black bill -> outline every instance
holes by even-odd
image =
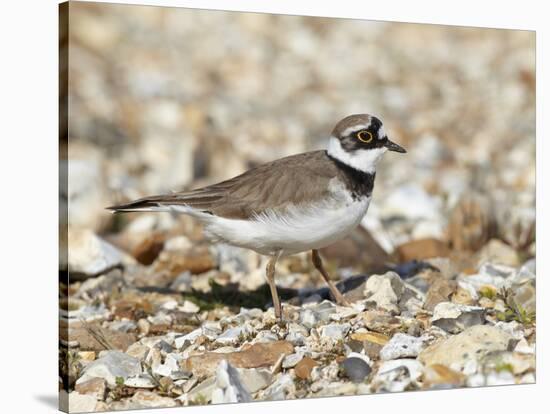
[[[387,139],[384,145],[390,151],[398,152],[401,153],[405,153],[407,152],[404,148],[397,144]]]

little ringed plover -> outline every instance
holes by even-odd
[[[253,250],[258,253],[270,257],[266,270],[266,278],[271,291],[276,318],[281,319],[281,306],[275,284],[275,265],[279,258],[301,252],[311,250],[313,263],[328,285],[333,296],[340,305],[348,303],[330,279],[324,267],[318,250],[345,237],[359,224],[366,213],[371,199],[377,164],[387,150],[405,154],[405,149],[388,138],[381,122],[377,117],[367,114],[354,114],[346,117],[336,124],[329,139],[328,149],[302,153],[282,158],[253,168],[235,177],[216,184],[194,190],[146,197],[124,204],[107,208],[116,212],[167,212],[187,214],[197,219],[204,224],[205,233],[210,239]]]

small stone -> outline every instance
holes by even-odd
[[[391,271],[381,275],[372,275],[366,281],[364,294],[366,298],[365,303],[369,306],[374,306],[379,309],[396,314],[399,313],[398,303],[405,289],[404,283],[403,282],[397,273]]]
[[[536,289],[534,280],[529,280],[514,287],[512,298],[513,301],[522,308],[528,313],[534,313],[536,310]]]
[[[516,270],[512,267],[490,263],[484,263],[475,274],[467,275],[462,274],[457,279],[460,285],[464,287],[470,286],[477,290],[489,287],[495,289],[499,289],[505,287],[512,278]]]
[[[151,329],[151,325],[147,319],[140,319],[137,324],[138,326],[139,332],[144,335],[146,335],[148,334],[150,329]]]
[[[371,371],[371,368],[368,362],[363,355],[355,353],[350,353],[347,358],[343,361],[342,365],[346,376],[351,379],[352,382],[357,383],[363,382],[367,378]]]
[[[172,248],[172,243],[169,239],[165,244],[165,248],[160,254],[151,266],[154,273],[163,273],[168,275],[169,282],[171,283],[183,272],[188,271],[193,274],[200,274],[213,269],[217,266],[217,262],[208,246],[202,245],[194,246],[181,250],[176,248]]]
[[[417,357],[420,352],[425,348],[425,339],[412,336],[401,333],[396,333],[384,346],[380,352],[380,358],[383,360],[388,360],[412,357]]]
[[[290,342],[284,341],[278,341],[269,343],[258,343],[251,345],[240,351],[235,352],[223,353],[210,352],[198,355],[192,356],[183,361],[181,365],[186,371],[192,371],[195,376],[204,377],[212,375],[215,371],[217,366],[222,359],[226,359],[232,366],[239,368],[248,368],[269,367],[276,363],[281,354],[293,354],[294,348]]]
[[[282,374],[265,390],[263,392],[263,399],[270,401],[287,399],[291,395],[293,395],[296,389],[295,385],[294,380],[290,374]]]
[[[106,383],[104,379],[100,378],[92,378],[88,380],[75,385],[75,389],[79,394],[86,395],[91,395],[96,399],[101,401],[105,399],[106,389]]]
[[[95,360],[96,356],[96,352],[92,351],[80,351],[78,354],[81,361],[91,362],[91,361]]]
[[[222,329],[219,322],[208,321],[208,322],[203,323],[201,328],[202,330],[202,335],[206,336],[209,340],[214,340],[222,333]]]
[[[418,386],[418,381],[421,377],[423,370],[423,364],[414,359],[398,359],[383,362],[380,366],[375,376],[372,381],[374,388],[378,391],[401,392],[409,388],[411,385]]]
[[[144,361],[147,356],[148,353],[150,348],[138,342],[135,343],[131,345],[130,346],[126,351],[127,354],[141,361]]]
[[[99,237],[89,230],[82,230],[70,229],[68,237],[69,248],[68,253],[68,270],[71,276],[71,280],[74,280],[97,276],[121,265],[123,260],[123,255],[117,248]]]
[[[229,364],[226,360],[222,360],[218,366],[216,372],[216,387],[212,393],[212,404],[223,403],[250,402],[252,399],[249,392],[240,380],[240,376],[237,370]]]
[[[374,359],[378,359],[380,352],[384,345],[388,342],[390,338],[386,335],[380,333],[372,332],[367,332],[363,333],[355,333],[350,336],[354,340],[361,341],[365,353],[369,358]]]
[[[199,306],[192,302],[187,300],[185,300],[182,306],[178,307],[178,311],[179,309],[181,312],[190,313],[194,313],[192,314],[199,312],[200,308]]]
[[[466,378],[466,376],[461,373],[451,369],[445,365],[439,364],[432,364],[424,369],[423,385],[427,388],[441,388],[447,386],[458,387],[463,386]]]
[[[494,351],[501,351],[511,349],[517,341],[513,340],[511,335],[495,327],[484,325],[477,325],[466,329],[461,333],[436,342],[423,350],[418,357],[419,361],[427,365],[440,364],[445,365],[452,369],[459,370],[463,369],[467,361],[472,360],[478,360],[488,353]]]
[[[283,369],[287,369],[295,367],[298,362],[305,356],[301,353],[295,353],[288,355],[283,359],[282,366]]]
[[[310,336],[309,335],[309,331],[303,326],[299,324],[294,323],[290,323],[288,327],[288,333],[285,339],[291,343],[296,346],[301,346],[305,344],[306,337]]]
[[[195,341],[203,334],[203,332],[202,328],[198,328],[193,331],[185,335],[175,338],[174,342],[177,349],[181,349],[184,347],[188,346]]]
[[[489,386],[493,386],[512,385],[516,384],[516,380],[512,372],[506,371],[501,371],[499,372],[493,372],[488,374],[485,378],[485,384],[483,385]]]
[[[274,333],[270,331],[266,330],[262,330],[257,334],[253,341],[253,343],[265,343],[274,342],[278,340],[278,336]],[[301,342],[299,340],[299,339],[292,336],[293,332],[290,332],[285,339],[291,342],[295,345],[299,345],[293,341]]]
[[[497,239],[492,239],[482,248],[478,255],[478,263],[483,264],[487,262],[513,267],[519,266],[520,262],[518,254],[512,247]]]
[[[502,351],[494,352],[487,355],[483,360],[484,370],[493,370],[498,372],[503,370],[508,371],[516,375],[520,375],[526,373],[527,371],[534,372],[536,367],[535,358],[533,354],[529,355],[516,352]]]
[[[471,326],[483,324],[484,320],[484,308],[478,307],[455,304],[450,302],[441,302],[435,307],[433,316],[431,320],[433,325],[438,327],[450,333],[458,333]]]
[[[320,330],[320,337],[327,337],[336,340],[343,340],[346,335],[349,331],[352,326],[348,323],[340,324],[332,323],[322,327]]]
[[[168,397],[163,397],[154,392],[143,390],[139,390],[130,399],[132,403],[131,409],[144,408],[165,408],[178,406],[175,400]]]
[[[377,332],[385,334],[393,331],[401,326],[401,321],[394,316],[387,312],[381,311],[367,311],[362,314],[365,325],[368,329]]]
[[[296,366],[295,369],[295,373],[297,377],[304,380],[309,378],[311,373],[312,369],[318,365],[312,358],[308,357],[304,357]]]
[[[81,413],[90,412],[95,412],[98,404],[98,402],[94,395],[81,394],[75,391],[68,394],[69,407],[69,412]]]
[[[122,377],[123,379],[140,374],[141,372],[141,365],[139,360],[124,353],[119,351],[106,351],[100,358],[94,361],[84,368],[82,376],[77,381],[77,385],[94,377],[105,379],[109,385],[113,387],[117,385],[117,377]]]
[[[243,336],[247,335],[251,333],[251,329],[245,324],[241,325],[241,326],[229,329],[215,339],[215,342],[227,345],[235,345],[239,343],[243,337]]]
[[[525,338],[521,338],[514,349],[515,352],[523,354],[529,354],[534,355],[535,353],[535,346],[533,345],[534,346],[529,345],[529,344]]]
[[[329,322],[332,314],[336,313],[336,306],[331,302],[327,300],[320,303],[300,309],[300,324],[307,328],[311,328],[315,326],[320,322]]]
[[[157,387],[159,385],[154,380],[149,374],[142,373],[136,376],[130,377],[125,380],[124,383],[125,386],[133,388],[147,388],[152,389]]]
[[[166,377],[171,377],[173,373],[177,373],[180,369],[179,368],[179,361],[181,360],[181,356],[178,354],[171,354],[166,355],[165,359],[163,364],[160,364],[153,367],[153,373],[159,376]]]
[[[424,238],[410,241],[400,245],[396,248],[396,253],[401,263],[408,262],[415,260],[422,260],[439,257],[447,257],[449,254],[449,250],[446,244],[440,240],[433,238]]]
[[[455,281],[442,278],[437,278],[430,287],[426,295],[426,300],[424,304],[424,309],[429,311],[433,311],[436,305],[442,302],[448,302],[453,294],[457,289],[457,284]]]
[[[241,382],[250,393],[254,393],[260,390],[265,388],[271,384],[273,380],[273,375],[269,369],[263,368],[255,368],[245,369],[241,368],[236,370],[238,371],[240,376]]]
[[[457,304],[471,306],[475,304],[475,299],[477,296],[477,292],[476,294],[474,289],[470,285],[460,282],[456,290],[451,297],[451,302]]]
[[[212,376],[190,390],[187,394],[187,401],[194,402],[198,400],[203,402],[203,400],[207,402],[211,401],[213,392],[216,388],[216,377]]]
[[[334,382],[330,383],[325,387],[320,390],[315,396],[321,397],[326,396],[337,396],[352,395],[356,395],[358,386],[354,383],[348,382]]]
[[[137,326],[135,322],[127,320],[123,320],[119,321],[114,321],[109,324],[109,328],[112,330],[118,331],[120,332],[127,333],[135,330]]]
[[[89,322],[102,321],[106,319],[110,316],[110,313],[103,303],[97,305],[86,305],[82,306],[75,310],[70,309],[66,314],[69,321],[70,327],[75,329],[78,328],[83,327],[82,321]],[[79,303],[81,301],[70,301],[69,306],[71,306],[75,302]],[[62,313],[65,311],[61,308],[60,311]]]

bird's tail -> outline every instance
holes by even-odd
[[[166,204],[167,200],[168,202],[166,194],[161,196],[151,196],[138,199],[128,203],[106,207],[107,210],[111,210],[115,213],[132,212],[166,212],[170,211],[170,207]]]

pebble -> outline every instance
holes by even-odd
[[[125,386],[133,388],[139,388],[152,389],[157,387],[158,385],[150,375],[142,373],[136,376],[127,378],[124,382]]]
[[[147,408],[165,408],[174,407],[178,405],[176,401],[169,397],[161,396],[154,392],[146,390],[138,390],[130,399],[112,402],[109,406],[109,410],[131,410]]]
[[[320,330],[320,337],[330,338],[334,340],[343,340],[349,331],[351,327],[350,323],[339,324],[335,323],[331,323],[322,327]]]
[[[218,366],[216,373],[216,387],[212,393],[212,404],[226,403],[249,402],[253,400],[246,388],[242,383],[238,371],[225,360],[222,360]]]
[[[425,338],[418,338],[413,336],[400,333],[396,333],[383,347],[380,352],[380,358],[383,360],[390,360],[404,358],[415,358],[426,346],[426,342]]]
[[[70,229],[68,239],[70,251],[68,258],[67,267],[72,279],[80,279],[97,276],[121,265],[123,260],[123,254],[115,247],[96,235],[90,230],[82,230]]]
[[[265,388],[271,384],[273,380],[273,375],[269,369],[263,368],[253,368],[247,369],[241,368],[236,370],[238,371],[240,376],[241,382],[250,393],[254,393]]]
[[[449,280],[444,278],[437,278],[431,285],[428,290],[426,294],[426,299],[424,305],[424,309],[429,311],[433,311],[436,305],[442,302],[446,302],[450,301],[451,297],[457,290],[457,282],[453,280]]]
[[[74,412],[78,413],[87,412],[95,412],[98,405],[98,401],[94,395],[81,394],[77,391],[73,391],[68,395],[68,399],[69,403],[68,406],[69,412]]]
[[[75,387],[75,391],[83,395],[88,395],[93,396],[97,400],[104,400],[106,393],[107,389],[105,380],[101,378],[92,378],[88,380],[78,383]]]
[[[312,369],[318,365],[312,358],[308,357],[303,357],[297,364],[294,369],[295,371],[296,376],[301,379],[308,379],[310,376]]]
[[[423,384],[424,388],[435,388],[439,389],[451,387],[460,387],[464,385],[467,376],[444,365],[440,364],[433,364],[426,367],[424,371]]]
[[[137,375],[141,373],[141,365],[139,360],[124,353],[119,351],[106,351],[101,357],[91,363],[84,369],[81,377],[77,381],[77,385],[94,377],[103,378],[112,387],[116,386],[117,382],[117,377],[121,377],[125,380],[129,377]]]
[[[243,324],[243,325],[233,328],[228,329],[222,334],[215,339],[215,342],[226,345],[235,345],[239,343],[243,338],[248,336],[253,333],[253,329],[247,324]]]
[[[423,373],[423,367],[422,363],[414,359],[398,359],[396,360],[386,361],[381,364],[373,380],[373,383],[377,391],[401,392],[408,388],[411,384],[416,386]]]
[[[431,320],[432,324],[450,333],[458,333],[471,326],[483,324],[485,311],[484,308],[457,304],[450,302],[442,302],[435,306]]]
[[[345,374],[352,382],[357,383],[363,382],[368,376],[372,370],[369,363],[363,355],[356,353],[351,352],[343,362],[342,365]]]
[[[513,267],[517,267],[520,263],[518,254],[512,247],[497,239],[492,239],[483,247],[479,253],[478,263],[483,264],[487,262],[495,264]]]
[[[399,245],[396,249],[396,253],[399,258],[400,262],[409,262],[415,260],[423,260],[433,258],[447,257],[450,252],[446,244],[441,240],[432,237],[428,238],[416,239]]]
[[[333,314],[336,313],[336,306],[332,302],[325,300],[323,302],[305,307],[299,311],[300,319],[300,324],[306,328],[310,328],[315,327],[319,323],[324,322],[328,322]]]
[[[365,286],[364,295],[366,299],[365,302],[367,306],[372,305],[379,309],[395,314],[399,313],[398,303],[405,289],[404,283],[403,282],[397,273],[391,271],[381,275],[373,275],[368,278]]]
[[[203,332],[202,328],[198,328],[193,331],[185,335],[175,338],[174,342],[177,349],[181,349],[186,346],[190,345],[192,343],[199,337],[203,334]]]
[[[390,338],[386,335],[380,333],[372,332],[366,332],[364,333],[355,333],[351,335],[352,340],[359,341],[361,342],[365,353],[369,358],[374,359],[379,359],[380,352],[385,345],[386,345]]]
[[[495,327],[484,325],[477,325],[469,328],[460,333],[438,341],[424,349],[420,354],[418,360],[426,365],[439,364],[445,365],[452,369],[458,370],[462,370],[469,360],[479,360],[485,355],[490,352],[507,350],[515,344],[511,335]]]
[[[182,358],[180,354],[167,354],[163,364],[160,364],[153,367],[153,373],[160,376],[167,377],[172,377],[173,375],[177,376],[179,369],[179,363]],[[171,378],[176,379],[178,378]]]
[[[192,356],[182,361],[182,367],[188,371],[192,371],[194,375],[201,377],[205,377],[214,373],[218,364],[222,359],[226,359],[232,366],[239,368],[249,368],[268,367],[273,365],[279,358],[283,354],[293,354],[294,348],[290,342],[284,341],[278,341],[271,343],[256,343],[244,350],[221,354],[222,353],[209,352],[202,354]]]
[[[192,403],[199,400],[205,399],[206,402],[210,402],[212,398],[212,394],[216,387],[216,382],[217,380],[215,376],[213,376],[203,381],[195,387],[188,391],[187,395],[183,396],[182,395],[182,399]]]
[[[295,367],[298,362],[304,357],[303,353],[295,353],[288,355],[286,355],[282,362],[282,367],[283,369],[287,369]]]
[[[278,378],[262,393],[263,399],[270,401],[279,400],[283,400],[288,398],[294,394],[296,389],[294,381],[290,374],[279,374]]]

